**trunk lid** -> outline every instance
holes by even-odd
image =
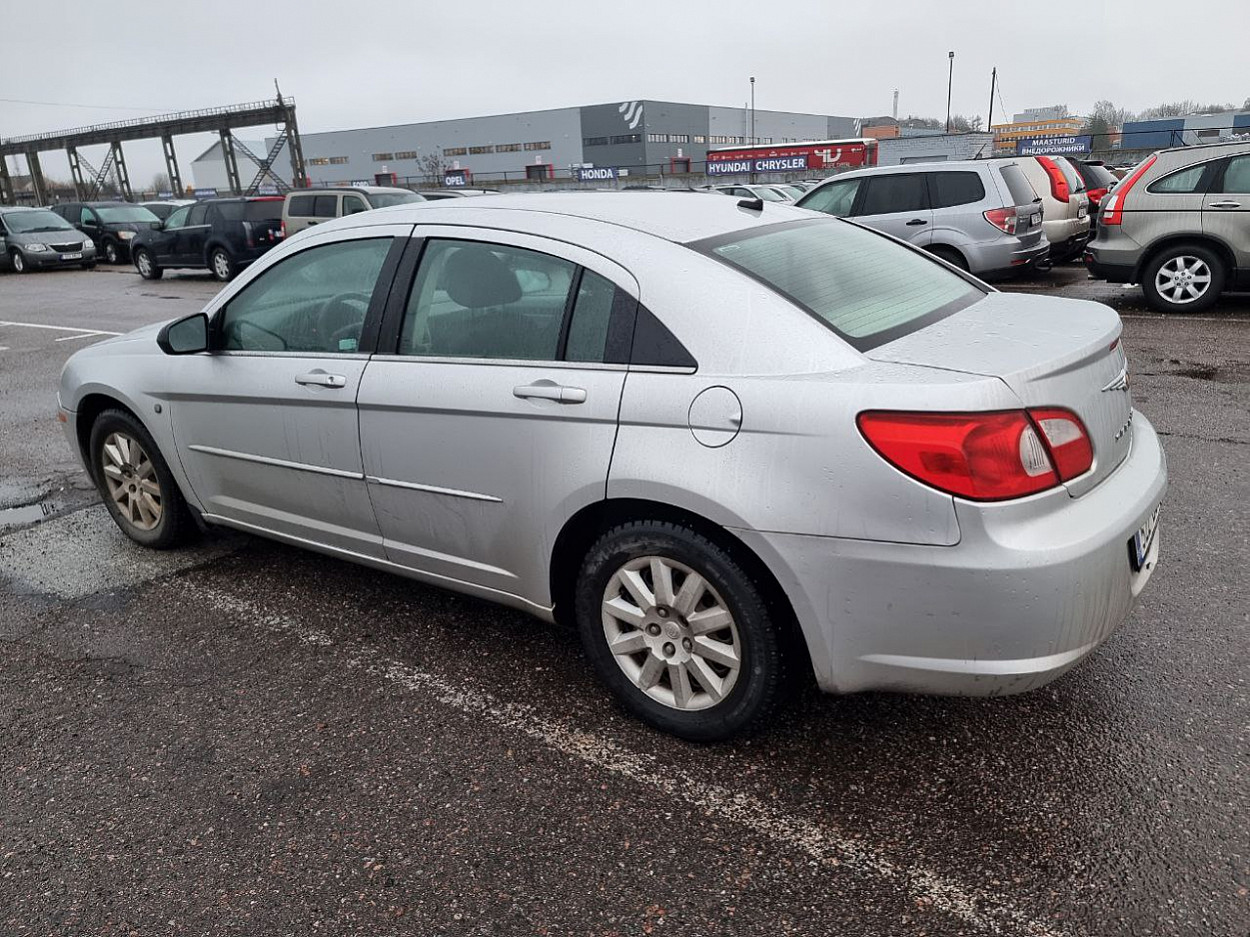
[[[870,359],[923,366],[1000,378],[1027,407],[1060,406],[1074,411],[1083,421],[1093,445],[1094,463],[1090,471],[1065,485],[1074,498],[1091,489],[1113,472],[1129,453],[1132,440],[1132,404],[1125,353],[1120,338],[1121,322],[1114,310],[1095,302],[994,292],[965,310],[866,353]]]

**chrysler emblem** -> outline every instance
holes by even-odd
[[[1127,392],[1129,388],[1129,377],[1127,368],[1123,368],[1111,381],[1101,388],[1101,392],[1123,391]]]

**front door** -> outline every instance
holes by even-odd
[[[1233,249],[1236,267],[1243,271],[1250,271],[1250,155],[1229,157],[1204,200],[1202,222],[1204,232],[1218,238]],[[1232,288],[1235,271],[1229,271],[1227,286]]]
[[[212,352],[170,359],[171,415],[178,451],[189,482],[209,518],[373,557],[383,555],[364,480],[357,427],[356,395],[368,358],[362,338],[367,315],[378,314],[389,284],[380,272],[396,238],[409,235],[412,226],[389,225],[309,238],[304,249],[281,260],[228,296],[212,314]]]
[[[173,252],[180,258],[179,263],[196,266],[205,265],[207,261],[205,254],[208,235],[211,229],[207,218],[210,205],[203,201],[190,207],[185,223],[177,229]]]
[[[184,253],[180,243],[181,233],[187,223],[190,207],[185,206],[175,210],[167,217],[159,231],[152,232],[148,237],[158,266],[180,266],[190,262]]]
[[[912,173],[885,173],[867,177],[853,214],[856,221],[919,246],[930,244],[933,215],[928,198],[925,173]]]
[[[615,331],[633,310],[637,284],[627,272],[596,254],[542,238],[480,229],[418,226],[427,239],[410,292],[394,291],[388,317],[403,318],[391,354],[376,355],[366,370],[359,397],[362,454],[370,491],[388,559],[440,578],[474,584],[483,593],[517,595],[542,607],[550,603],[547,567],[554,540],[566,519],[580,508],[604,498],[625,371]]]

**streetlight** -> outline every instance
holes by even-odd
[[[751,104],[750,111],[750,131],[751,143],[753,146],[756,142],[755,129],[755,76],[750,77]]]
[[[953,78],[953,63],[955,56],[955,51],[948,51],[949,64],[948,85],[948,96],[946,120],[946,126],[945,130],[949,135],[951,128],[951,93]]]

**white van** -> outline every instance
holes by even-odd
[[[425,201],[424,197],[408,189],[376,186],[354,186],[295,190],[286,195],[282,215],[282,225],[284,236],[292,235],[310,226],[342,216],[398,204]]]

